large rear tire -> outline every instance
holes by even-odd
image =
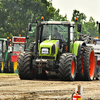
[[[24,54],[25,53],[20,54],[18,61],[18,70],[20,79],[33,79],[33,75],[32,62],[33,57],[31,53],[32,52],[27,52]]]
[[[5,73],[14,73],[13,64],[13,62],[11,62],[11,53],[8,53],[7,58],[7,66],[4,66],[3,71]]]
[[[75,80],[76,73],[76,69],[77,63],[76,56],[73,54],[69,53],[65,53],[63,54],[62,54],[60,58],[58,72],[58,76],[60,79],[61,80],[65,80],[63,81],[70,80],[72,81]]]
[[[76,80],[83,80],[84,78],[83,63],[84,55],[84,46],[82,46],[80,52],[80,54],[77,58],[77,69]]]
[[[7,59],[7,65],[8,73],[14,73],[13,62],[11,62],[11,53],[9,53]]]
[[[95,59],[93,47],[89,46],[87,47],[85,47],[84,50],[84,56],[83,65],[84,75],[84,79],[90,81],[91,79],[92,81],[94,77],[95,65]]]

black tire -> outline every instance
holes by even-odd
[[[72,81],[75,80],[76,73],[76,69],[77,63],[76,56],[73,54],[69,53],[65,53],[63,54],[62,54],[60,58],[58,72],[58,76],[60,79],[61,80],[65,80],[63,81],[70,80]],[[74,71],[73,69],[74,66]],[[72,66],[73,66],[73,67],[72,68]]]
[[[88,47],[84,47],[84,56],[83,65],[84,75],[84,79],[90,81],[91,79],[92,81],[94,77],[95,65],[95,59],[93,47],[89,46]]]
[[[14,73],[14,66],[12,61],[10,64],[10,68],[9,73]]]
[[[97,64],[97,56],[95,56],[95,71],[94,78],[97,80],[99,80],[99,66]]]
[[[8,53],[7,60],[7,66],[4,67],[3,72],[6,73],[14,73],[13,64],[13,62],[11,62],[11,53]]]
[[[11,62],[11,53],[9,53],[7,57],[7,69],[5,70],[8,70],[8,73],[14,73],[13,62]],[[10,63],[10,64],[9,65],[9,63]]]
[[[17,64],[19,77],[20,79],[24,79],[23,69],[24,70],[23,68],[24,64],[23,65],[24,59],[24,53],[20,53],[19,58]]]
[[[83,80],[84,78],[83,63],[84,55],[84,46],[82,46],[80,52],[80,54],[77,58],[77,67],[76,80]]]
[[[27,52],[24,54],[20,54],[18,61],[18,70],[20,79],[33,79],[33,75],[32,62],[33,57],[34,58],[31,53],[32,52]]]

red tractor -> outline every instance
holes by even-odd
[[[18,73],[17,66],[17,64],[18,58],[21,52],[24,52],[24,46],[26,38],[24,37],[17,36],[13,36],[12,39],[12,43],[11,44],[13,48],[12,51],[11,60],[13,63],[13,72]]]

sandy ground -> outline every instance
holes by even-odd
[[[75,92],[75,90],[76,86],[80,84],[83,88],[83,99],[81,100],[100,100],[100,80],[88,81],[60,81],[57,79],[41,80],[20,80],[18,76],[19,75],[0,75],[0,100],[71,100],[71,95],[72,97],[73,92]]]

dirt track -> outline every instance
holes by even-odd
[[[0,75],[0,100],[71,100],[71,96],[74,91],[75,91],[75,87],[80,84],[83,88],[83,100],[100,100],[100,80],[88,81],[72,81],[74,82],[66,81],[60,81],[56,79],[42,80],[20,80],[18,76],[16,75]]]

